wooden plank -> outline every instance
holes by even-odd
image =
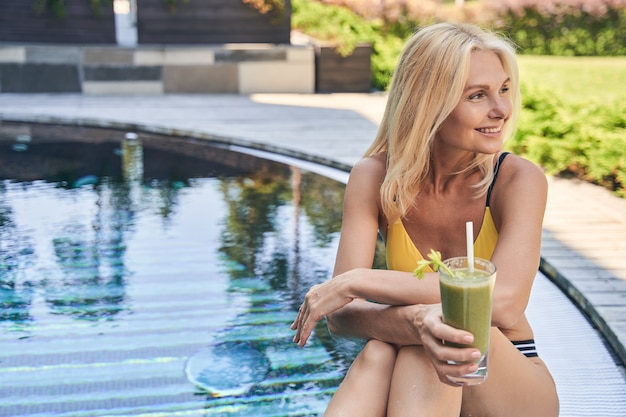
[[[316,91],[321,92],[369,92],[371,89],[371,60],[372,46],[368,45],[358,45],[351,55],[345,57],[341,55],[336,51],[336,47],[332,45],[316,45]]]
[[[69,43],[84,44],[116,44],[116,38],[113,6],[107,2],[102,2],[102,15],[98,16],[94,14],[88,1],[84,0],[65,0],[66,17],[62,18],[55,16],[51,9],[46,9],[40,16],[34,9],[34,0],[1,0],[0,5],[0,41],[9,42]]]
[[[162,0],[138,0],[138,43],[143,44],[155,43],[166,44],[212,44],[235,43],[290,43],[290,18],[291,8],[290,1],[286,0],[286,12],[282,20],[276,22],[274,16],[264,15],[239,0],[191,0],[187,4],[179,0],[175,11],[171,11],[164,7]]]

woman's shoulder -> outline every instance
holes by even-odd
[[[500,167],[498,175],[498,181],[515,183],[517,182],[526,183],[530,182],[536,185],[538,183],[548,183],[543,169],[529,160],[514,154],[508,154],[505,160]]]
[[[548,185],[547,178],[543,169],[529,160],[513,154],[509,154],[499,168],[497,180],[494,189],[494,194],[495,200],[507,201],[513,204],[521,200],[538,198],[545,201]]]
[[[350,174],[350,178],[369,181],[375,181],[379,183],[383,180],[386,173],[387,158],[386,153],[382,152],[374,155],[365,157],[356,162],[353,167]]]

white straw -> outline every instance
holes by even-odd
[[[468,270],[470,273],[474,271],[474,258],[473,235],[473,223],[469,220],[466,224],[466,242],[467,248]]]

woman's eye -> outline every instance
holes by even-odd
[[[481,98],[485,96],[486,95],[482,92],[481,92],[470,95],[469,98],[471,100],[476,100]]]
[[[507,86],[505,86],[501,88],[500,92],[503,94],[507,93],[508,91],[509,93],[510,88]]]

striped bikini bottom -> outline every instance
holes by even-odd
[[[529,357],[537,357],[538,355],[534,339],[527,339],[529,340],[512,341],[512,343],[524,356]]]

